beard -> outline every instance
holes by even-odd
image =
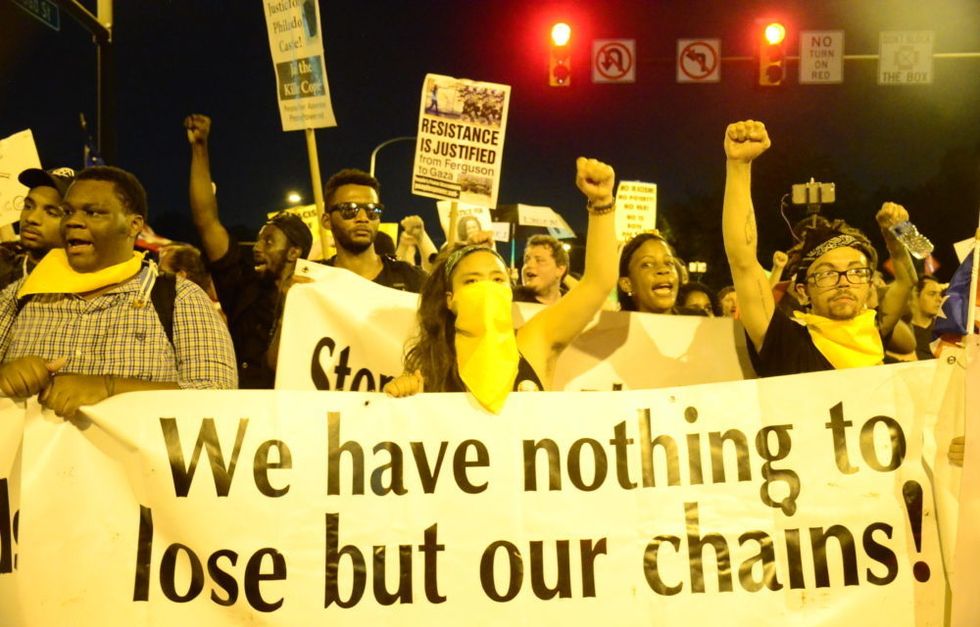
[[[335,243],[337,247],[354,254],[359,254],[363,252],[374,245],[374,237],[369,241],[354,241],[345,233],[337,229],[334,234]]]

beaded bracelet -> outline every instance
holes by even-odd
[[[607,204],[593,207],[591,198],[587,203],[587,210],[590,215],[603,215],[612,212],[615,208],[615,197]]]

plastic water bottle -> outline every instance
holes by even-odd
[[[919,232],[915,225],[909,221],[905,221],[891,227],[890,230],[896,237],[907,249],[911,255],[918,259],[924,259],[930,255],[934,248],[934,246],[930,240]]]

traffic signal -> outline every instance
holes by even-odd
[[[759,61],[759,86],[777,86],[781,84],[785,75],[784,63],[785,57],[783,46],[786,33],[785,27],[778,22],[771,22],[765,26],[760,44]]]
[[[549,86],[566,87],[570,85],[571,72],[570,67],[570,49],[569,42],[571,34],[571,29],[567,23],[560,22],[553,25],[551,32],[550,61],[549,74]]]

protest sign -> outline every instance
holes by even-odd
[[[271,54],[276,76],[277,94],[283,130],[288,131],[337,126],[333,113],[326,73],[318,3],[311,0],[296,1],[276,0],[263,0]]]
[[[656,228],[657,184],[634,181],[621,181],[618,186],[616,194],[616,210],[615,214],[617,241],[625,243],[641,232],[649,231]]]
[[[487,231],[492,229],[493,219],[489,207],[457,202],[456,242],[466,242],[471,235],[478,231]],[[449,240],[449,230],[450,216],[452,201],[441,200],[436,203],[439,220],[444,234]]]
[[[374,284],[346,270],[326,268],[316,283],[295,286],[288,292],[278,363],[276,389],[379,391],[385,382],[400,374],[404,343],[414,331],[418,296]],[[745,351],[745,338],[740,326],[730,319],[603,311],[562,354],[557,362],[553,390],[594,390],[637,389],[743,379],[752,373]],[[543,307],[536,304],[520,303],[515,306],[514,323],[519,326]]]
[[[19,221],[24,200],[29,190],[18,181],[18,177],[21,172],[30,168],[40,168],[41,165],[31,131],[29,129],[14,134],[0,140],[0,226],[5,226]]]
[[[427,74],[423,84],[412,185],[413,193],[421,196],[453,200],[489,207],[495,207],[498,195],[510,92],[509,86],[431,74]]]
[[[76,424],[30,416],[23,434],[24,477],[21,493],[18,608],[24,624],[122,625],[229,624],[602,624],[614,609],[616,625],[713,624],[722,615],[727,625],[940,625],[948,608],[929,475],[913,444],[920,439],[931,365],[917,363],[663,390],[614,393],[513,394],[493,420],[464,394],[431,394],[395,400],[377,394],[257,391],[144,393],[114,397],[89,409]]]

